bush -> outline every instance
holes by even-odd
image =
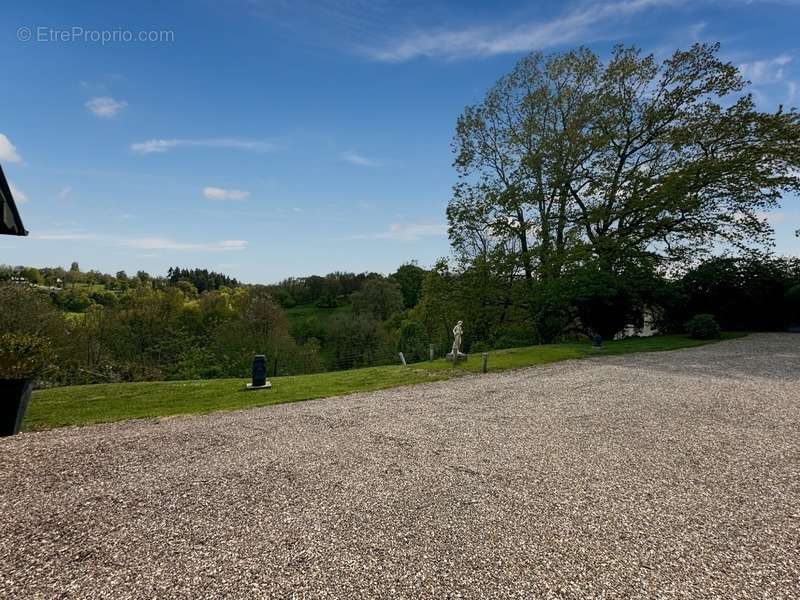
[[[784,329],[791,319],[785,297],[788,290],[800,281],[800,259],[763,259],[729,258],[711,258],[686,274],[678,284],[685,299],[674,306],[673,319],[680,324],[696,314],[713,313],[723,330],[775,331]]]
[[[716,339],[720,337],[721,331],[713,315],[709,314],[698,314],[688,321],[685,326],[687,332],[691,338],[703,340]]]
[[[420,362],[429,358],[429,343],[423,323],[417,321],[409,320],[404,320],[401,324],[399,330],[399,339],[398,344],[399,350],[403,352],[405,357],[408,362]]]
[[[118,303],[118,296],[113,292],[105,290],[98,290],[92,292],[89,296],[90,300],[96,304],[103,306],[116,306]]]
[[[55,304],[65,311],[72,312],[84,312],[92,303],[92,301],[87,293],[81,289],[77,289],[73,287],[67,290],[63,290],[54,294],[53,299]]]
[[[800,324],[800,284],[798,284],[788,290],[785,295],[785,303],[790,321],[790,325],[795,326]]]
[[[0,336],[0,379],[16,380],[33,378],[47,368],[51,357],[49,343],[43,338],[29,334],[5,333]]]

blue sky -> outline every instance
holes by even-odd
[[[661,57],[697,41],[721,41],[723,57],[741,66],[763,111],[800,104],[800,6],[797,2],[641,0],[598,2],[383,2],[379,0],[320,1],[188,0],[181,2],[21,2],[4,6],[0,29],[4,81],[0,112],[0,161],[13,187],[30,237],[0,239],[0,263],[45,266],[79,261],[83,269],[165,272],[170,265],[208,267],[253,283],[337,270],[390,272],[412,258],[424,266],[449,253],[444,212],[455,179],[450,144],[456,117],[529,50],[555,51],[584,44],[606,57],[614,43],[634,44]],[[800,243],[791,233],[800,226],[800,209],[795,198],[787,198],[774,216],[779,253],[800,254]],[[155,41],[126,41],[143,33]]]

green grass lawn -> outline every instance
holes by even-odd
[[[236,379],[105,384],[56,388],[34,392],[24,423],[25,430],[42,430],[56,427],[185,414],[198,414],[298,401],[446,379],[481,370],[481,357],[478,353],[455,367],[443,359],[401,367],[397,365],[306,375],[272,378],[272,390],[258,391],[244,391],[246,380]],[[670,350],[708,344],[682,336],[658,336],[649,338],[634,338],[606,343],[603,351],[593,351],[588,343],[565,343],[494,351],[489,353],[489,371],[498,371],[591,356]],[[738,337],[744,334],[725,334],[724,339]]]

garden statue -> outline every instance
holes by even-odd
[[[460,349],[462,341],[463,329],[462,327],[463,321],[458,321],[453,330],[454,340],[451,352],[447,355],[447,359],[456,362],[459,360],[466,359],[467,355],[461,352]]]

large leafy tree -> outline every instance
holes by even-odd
[[[632,262],[656,265],[695,258],[715,247],[749,248],[769,243],[772,231],[763,214],[776,206],[782,192],[800,190],[800,115],[795,111],[758,112],[735,66],[718,59],[718,45],[698,44],[660,63],[632,48],[617,47],[605,65],[592,51],[581,49],[549,57],[535,53],[523,59],[511,73],[498,81],[480,104],[466,108],[458,121],[454,143],[459,180],[448,210],[451,241],[466,259],[500,257],[506,265],[510,256],[516,269],[528,283],[557,277],[579,265],[596,261],[600,268],[613,274]]]

